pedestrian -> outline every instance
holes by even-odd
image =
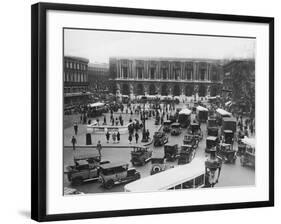
[[[99,127],[99,119],[97,117],[96,122],[97,120],[97,124]]]
[[[104,116],[104,121],[103,125],[106,125],[106,116]]]
[[[132,135],[130,133],[128,139],[129,140],[129,144],[131,144],[132,140]]]
[[[133,111],[131,109],[131,117],[133,115]]]
[[[150,133],[148,129],[147,128],[146,134],[148,140],[150,136]]]
[[[77,142],[76,138],[73,136],[72,137],[71,141],[73,148],[74,152],[76,150],[75,146]]]
[[[120,122],[120,124],[122,127],[124,123],[123,118]]]
[[[106,133],[106,138],[108,144],[110,139],[110,134],[108,130]]]
[[[119,122],[117,116],[115,122],[116,126],[118,126]]]
[[[74,130],[76,136],[78,132],[78,125],[76,121],[74,124]]]
[[[83,115],[81,113],[80,118],[80,122],[82,125],[83,119]]]
[[[114,131],[112,134],[113,143],[117,142],[116,141],[116,133]]]
[[[96,148],[98,151],[98,152],[101,160],[101,154],[102,146],[100,140],[99,140],[97,144]]]
[[[138,142],[139,136],[137,132],[135,134],[136,144],[138,144]]]
[[[117,141],[119,144],[120,140],[120,134],[118,130],[117,135]]]

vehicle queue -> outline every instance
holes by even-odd
[[[238,155],[242,166],[255,166],[255,146],[252,140],[246,140],[237,135],[237,124],[236,120],[231,113],[220,108],[216,109],[215,113],[209,113],[208,109],[198,104],[195,108],[185,108],[178,111],[172,115],[167,120],[163,122],[163,129],[153,134],[153,142],[154,146],[164,146],[163,155],[152,156],[152,151],[145,147],[134,147],[131,153],[131,162],[132,166],[142,166],[151,161],[151,170],[150,174],[155,176],[155,179],[159,178],[170,179],[170,175],[184,169],[189,170],[185,167],[196,167],[196,163],[200,163],[195,159],[196,150],[200,141],[204,138],[201,129],[200,124],[206,122],[207,127],[206,134],[206,145],[205,152],[210,154],[214,157],[205,163],[204,172],[199,171],[197,176],[192,175],[191,171],[187,171],[182,183],[176,180],[172,180],[164,186],[160,186],[159,189],[181,189],[216,185],[210,181],[214,177],[214,173],[221,170],[221,163],[234,163]],[[125,186],[125,191],[137,191],[143,187],[143,183],[148,183],[152,177],[141,178],[140,173],[133,168],[129,168],[129,163],[112,164],[108,161],[104,162],[99,159],[95,160],[95,164],[85,158],[74,162],[75,166],[69,166],[67,172],[69,181],[74,185],[81,184],[86,180],[97,179],[101,182],[103,187],[110,189],[116,184],[128,183],[134,181],[134,182]],[[187,135],[184,135],[182,145],[174,144],[169,144],[169,139],[167,135],[169,132],[173,135],[178,135],[185,130]],[[167,168],[166,161],[174,161],[178,160],[179,167],[174,167]],[[239,141],[239,154],[233,147],[234,141]],[[84,170],[89,170],[86,176],[79,176],[79,173],[85,173]],[[99,104],[103,111],[103,105]],[[192,114],[196,116],[192,120]],[[154,186],[148,188],[159,188]],[[220,177],[217,173],[217,179]],[[196,171],[196,168],[191,169]]]

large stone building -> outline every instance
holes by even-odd
[[[64,104],[65,106],[86,103],[89,93],[87,93],[88,89],[89,82],[88,81],[88,66],[89,60],[84,58],[76,57],[65,56],[64,59],[64,69],[63,73],[64,83]]]
[[[99,92],[108,90],[109,86],[109,81],[108,83],[109,77],[109,65],[106,63],[99,63],[101,64],[94,63],[90,63],[88,67],[88,74],[89,86],[89,90],[92,92]]]
[[[158,94],[163,95],[186,96],[193,99],[206,99],[207,96],[214,96],[220,94],[222,86],[223,68],[219,60],[190,59],[174,58],[110,58],[109,63],[109,74],[112,85],[113,92],[125,95],[142,95],[147,94],[151,95]]]

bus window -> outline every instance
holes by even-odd
[[[182,189],[182,185],[180,184],[178,185],[177,186],[176,184],[175,189]]]
[[[193,188],[193,182],[194,180],[193,179],[188,181],[184,183],[183,182],[182,189],[186,189]]]
[[[195,188],[196,188],[203,185],[204,183],[204,174],[201,175],[195,178]]]

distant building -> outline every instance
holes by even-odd
[[[64,81],[64,106],[73,105],[87,103],[87,101],[89,93],[87,93],[88,89],[89,82],[88,81],[88,66],[89,60],[84,58],[76,57],[65,56],[64,59],[64,69],[63,73]]]
[[[221,91],[223,74],[223,68],[219,60],[190,59],[174,58],[110,58],[109,65],[109,75],[112,85],[113,92],[125,95],[142,95],[147,94],[152,95],[156,94],[165,95],[171,95],[178,96],[183,95],[195,99],[204,99],[208,96],[212,96],[219,95]]]
[[[98,64],[96,63],[90,63],[88,67],[88,72],[89,90],[92,92],[98,92],[108,90],[109,86],[108,79],[109,81],[109,65],[105,63]]]

